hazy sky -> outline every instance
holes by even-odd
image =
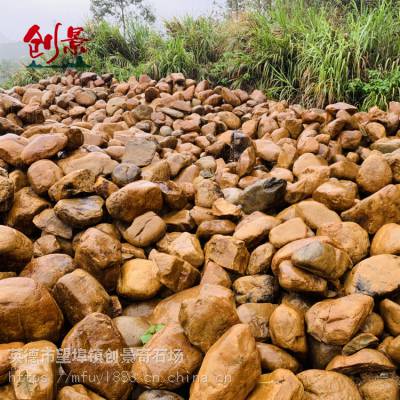
[[[71,26],[81,26],[89,14],[90,0],[0,0],[0,34],[0,42],[4,42],[6,38],[11,41],[21,41],[29,27],[37,23],[41,28],[42,34],[53,33],[55,22],[61,22],[64,27]],[[196,15],[207,14],[213,11],[214,0],[146,0],[152,7],[159,21],[165,18],[170,18],[174,16],[182,16],[186,14]]]

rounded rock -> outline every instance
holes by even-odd
[[[63,316],[56,302],[45,287],[32,279],[28,278],[17,277],[0,280],[0,343],[6,343],[16,341],[21,341],[26,342],[38,340],[48,340],[54,342],[58,340],[63,324]]]
[[[134,164],[125,162],[117,165],[114,169],[112,173],[112,180],[117,186],[122,187],[137,180],[140,176],[141,172],[140,168]]]

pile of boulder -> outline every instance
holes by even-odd
[[[112,76],[70,71],[26,86],[0,91],[0,399],[5,400],[246,400],[399,400],[400,328],[400,102],[390,102],[387,112],[375,107],[364,113],[345,103],[330,104],[324,109],[311,109],[267,99],[261,91],[247,92],[195,81],[175,72],[158,82],[145,75],[119,84]]]

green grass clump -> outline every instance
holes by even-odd
[[[151,64],[151,71],[153,72],[153,76],[158,79],[172,72],[181,72],[187,76],[195,76],[196,68],[195,58],[192,52],[186,50],[182,38],[172,38],[163,43],[160,49],[157,49],[154,53],[154,59]]]
[[[383,0],[373,7],[363,2],[359,4],[351,2],[345,8],[337,7],[321,2],[312,2],[279,0],[264,14],[254,13],[244,14],[238,24],[240,28],[230,38],[228,48],[219,61],[214,64],[211,75],[214,80],[230,84],[234,87],[262,88],[273,98],[299,102],[307,106],[322,106],[335,101],[347,101],[366,106],[370,86],[365,86],[363,90],[354,91],[354,80],[367,84],[372,76],[370,71],[378,70],[383,72],[383,76],[392,76],[400,61],[399,35],[400,21],[399,8],[394,6],[394,1]],[[380,91],[381,96],[380,104],[387,102],[386,95],[391,98],[396,98],[395,90]]]
[[[29,84],[37,83],[41,79],[46,78],[50,76],[55,74],[55,70],[44,69],[46,70],[24,68],[20,68],[20,69],[10,76],[6,78],[0,86],[5,89],[9,89],[15,86],[25,86]]]
[[[137,67],[148,59],[151,49],[158,46],[162,38],[149,27],[138,23],[136,20],[132,20],[127,23],[125,38],[117,27],[111,25],[104,21],[97,23],[88,23],[86,30],[90,38],[88,45],[88,51],[85,57],[85,62],[90,65],[92,70],[99,73],[113,73],[118,80],[127,80],[131,76],[135,74]]]

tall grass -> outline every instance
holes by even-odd
[[[153,61],[149,64],[151,68],[149,71],[154,77],[158,79],[172,72],[181,72],[187,76],[192,76],[196,75],[196,69],[195,58],[192,52],[186,50],[184,46],[184,41],[180,38],[171,38],[164,42],[160,49],[155,50]]]
[[[252,13],[244,15],[238,23],[240,27],[231,37],[227,51],[213,67],[211,75],[217,81],[222,74],[222,80],[236,87],[253,87],[258,86],[266,90],[272,97],[300,102],[308,106],[322,106],[335,101],[350,101],[366,105],[364,98],[376,81],[371,81],[371,71],[381,71],[381,79],[390,72],[391,86],[399,66],[400,58],[399,37],[400,21],[399,8],[394,6],[394,1],[383,0],[373,7],[361,4],[350,3],[346,9],[324,5],[306,3],[301,0],[278,0],[270,10],[263,15]],[[395,90],[387,90],[387,97],[398,95]],[[381,89],[381,105],[386,96]],[[364,90],[359,89],[364,85]]]
[[[224,36],[222,30],[222,24],[213,18],[200,17],[196,19],[189,16],[187,16],[180,20],[176,18],[170,21],[166,21],[165,25],[167,34],[169,37],[182,40],[185,50],[193,54],[194,60],[197,64],[206,64],[214,62],[218,59],[224,49]]]
[[[45,78],[56,73],[56,72],[51,70],[45,69],[46,70],[37,69],[23,68],[19,68],[15,73],[3,80],[0,86],[1,87],[6,89],[15,86],[24,86],[29,84],[36,83],[41,79]]]
[[[212,66],[219,58],[224,50],[224,42],[225,36],[222,32],[222,24],[213,18],[200,17],[196,19],[188,16],[180,20],[176,18],[170,21],[165,21],[166,35],[164,41],[160,46],[152,49],[148,70],[157,78],[159,78],[169,73],[178,71],[199,79],[205,78],[209,78],[209,70]]]
[[[113,73],[118,80],[126,80],[135,73],[138,65],[146,61],[149,57],[150,52],[152,48],[157,48],[162,42],[161,37],[148,26],[137,23],[136,20],[132,20],[127,23],[125,37],[121,33],[118,27],[111,25],[104,21],[97,23],[89,23],[86,29],[91,40],[88,43],[88,51],[84,61],[91,66],[94,71]]]
[[[348,0],[344,1],[308,0],[276,0],[267,4],[263,11],[255,12],[250,10],[237,15],[218,18],[208,17],[175,19],[165,22],[165,32],[161,34],[150,27],[133,20],[128,23],[126,35],[122,36],[119,29],[105,22],[89,23],[87,27],[92,38],[85,61],[97,72],[111,72],[120,80],[127,80],[130,76],[147,73],[157,79],[171,72],[182,72],[189,77],[197,79],[207,78],[215,84],[222,84],[237,88],[261,88],[272,98],[299,102],[307,106],[324,107],[328,102],[347,101],[367,108],[376,104],[383,107],[391,100],[400,100],[400,9],[398,0]]]

